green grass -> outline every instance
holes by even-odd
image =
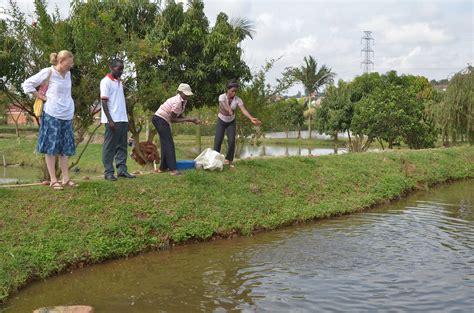
[[[121,257],[167,246],[171,243],[189,240],[206,240],[214,236],[226,237],[235,234],[251,234],[253,230],[270,229],[296,222],[350,213],[396,197],[410,190],[448,180],[474,177],[474,147],[339,155],[316,157],[296,157],[238,161],[236,169],[220,172],[188,171],[184,177],[172,177],[166,174],[143,175],[134,180],[120,180],[114,183],[103,181],[81,181],[79,187],[58,192],[43,186],[9,189],[0,187],[0,302],[31,280],[41,279],[81,264],[97,263],[108,259]]]

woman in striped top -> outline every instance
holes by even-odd
[[[184,117],[183,114],[184,113],[188,97],[193,95],[193,94],[189,85],[183,83],[178,86],[177,95],[166,100],[155,113],[152,119],[153,124],[157,130],[160,138],[161,152],[161,158],[159,172],[170,171],[170,174],[174,176],[181,176],[182,174],[176,170],[176,162],[175,147],[171,131],[171,123],[190,122],[195,124],[199,124],[201,120],[194,118]]]

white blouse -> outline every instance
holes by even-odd
[[[46,93],[47,100],[44,105],[44,111],[48,114],[58,119],[65,120],[72,120],[74,113],[74,102],[71,95],[72,81],[70,71],[67,72],[63,78],[59,72],[55,70],[53,66],[43,69],[38,73],[23,82],[22,87],[25,93],[31,93],[35,91],[37,87],[47,80],[51,70],[52,72],[49,82],[48,89]]]
[[[242,107],[244,104],[242,100],[237,96],[235,96],[230,104],[228,103],[228,99],[226,93],[219,95],[218,102],[223,102],[229,105],[233,112],[233,114],[231,115],[227,115],[223,114],[223,110],[220,106],[219,110],[218,117],[223,121],[228,123],[233,121],[235,118],[235,111],[237,108],[237,106]]]

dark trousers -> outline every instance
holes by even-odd
[[[152,119],[153,124],[157,130],[160,138],[161,154],[160,166],[160,170],[168,170],[172,171],[176,170],[176,160],[175,147],[174,142],[172,137],[171,128],[167,121],[160,117],[155,114]]]
[[[235,149],[236,127],[236,123],[235,119],[231,122],[225,122],[218,118],[216,124],[216,131],[214,143],[214,151],[220,152],[225,132],[227,129],[228,149],[226,157],[226,160],[233,161],[234,157]]]
[[[127,172],[127,168],[126,164],[128,143],[128,122],[115,122],[115,129],[113,132],[110,128],[108,123],[105,124],[105,135],[102,152],[102,159],[104,167],[104,175],[109,175],[114,173],[113,162],[115,158],[115,163],[117,170],[117,174]]]

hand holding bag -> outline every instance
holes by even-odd
[[[39,118],[42,114],[43,112],[44,100],[38,97],[36,97],[33,107],[35,116]],[[52,74],[52,70],[50,70],[50,72],[46,81],[42,84],[40,86],[38,90],[38,93],[44,95],[45,95],[48,89],[49,81]]]

